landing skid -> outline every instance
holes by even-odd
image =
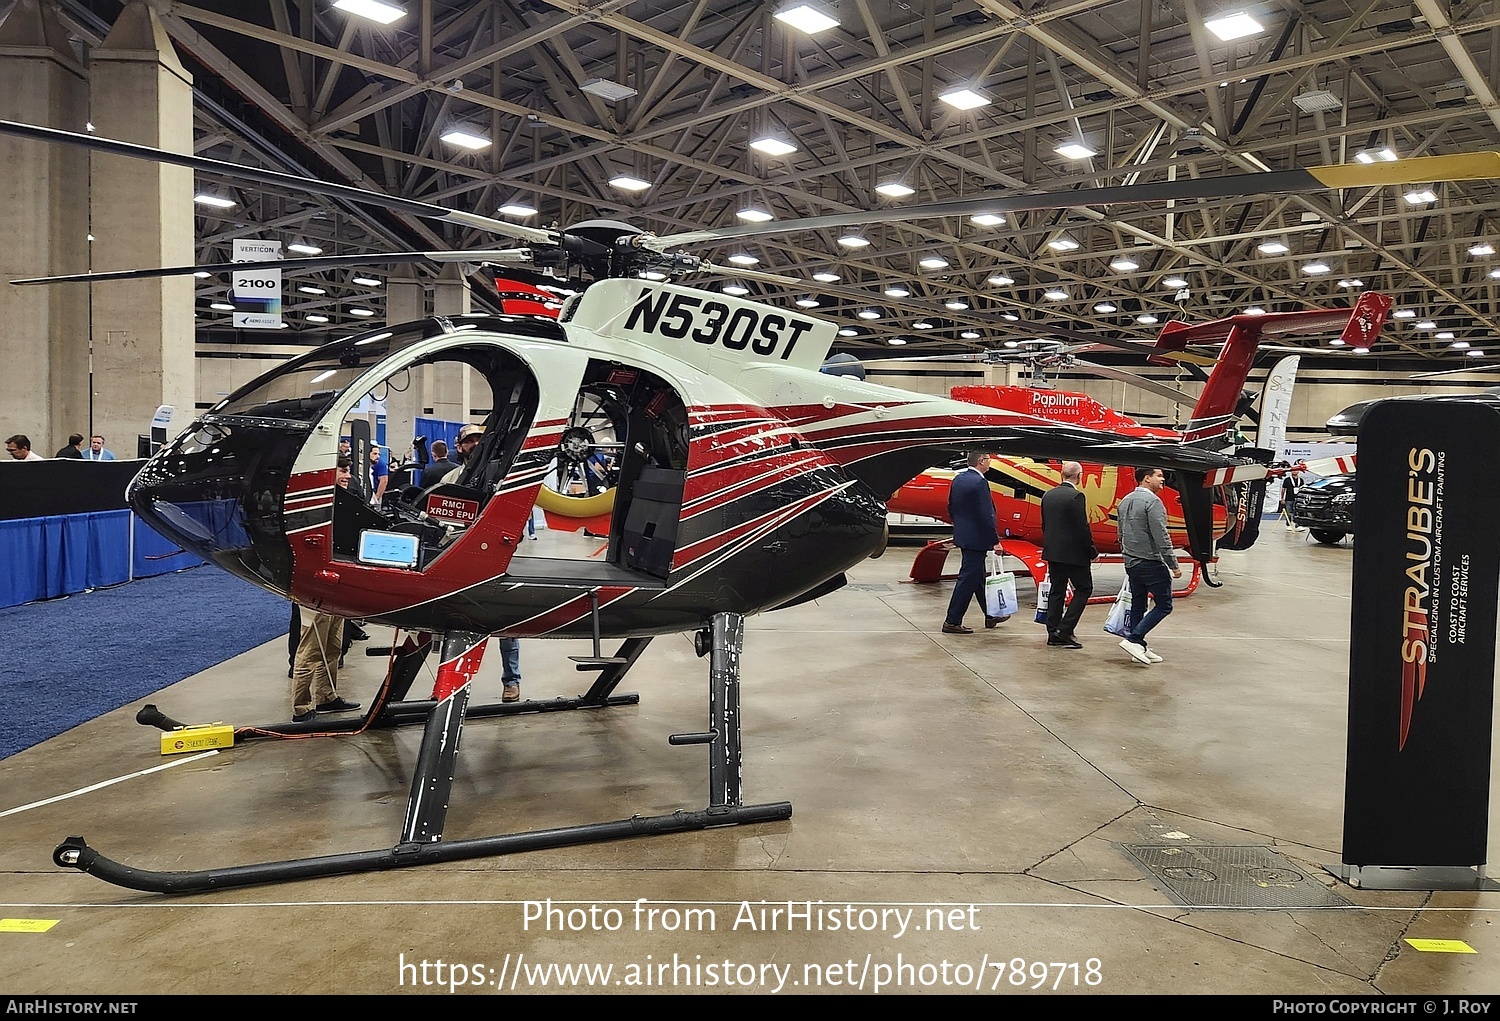
[[[444,635],[435,701],[428,710],[400,838],[392,848],[196,871],[158,872],[132,868],[101,855],[80,836],[69,836],[52,852],[55,865],[81,870],[118,886],[148,892],[185,894],[301,879],[386,870],[629,838],[790,819],[791,803],[742,804],[739,687],[744,618],[740,614],[720,613],[695,637],[699,654],[709,656],[709,731],[669,736],[671,745],[705,744],[709,745],[709,803],[707,809],[444,842],[442,834],[463,720],[472,713],[468,706],[469,683],[478,666],[487,635],[454,631]],[[645,644],[626,653],[631,644],[649,639],[631,639],[621,648],[620,663],[605,665],[592,690],[616,685]]]

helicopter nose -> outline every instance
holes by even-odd
[[[153,528],[187,551],[283,596],[289,591],[292,564],[283,521],[283,501],[290,467],[303,436],[259,425],[200,422],[151,458],[127,488],[126,498],[134,511]]]

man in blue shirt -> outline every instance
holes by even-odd
[[[372,506],[379,507],[382,503],[388,482],[389,471],[378,446],[372,446],[370,454],[370,502]]]
[[[89,450],[81,452],[83,459],[93,461],[112,461],[116,459],[115,455],[104,447],[104,439],[102,435],[95,434],[91,438]]]

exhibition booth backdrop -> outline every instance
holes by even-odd
[[[202,563],[200,558],[184,552],[137,519],[125,502],[125,488],[144,463],[141,459],[98,462],[56,459],[33,462],[0,463],[0,548],[7,552],[0,560],[0,607],[47,599],[175,571]]]

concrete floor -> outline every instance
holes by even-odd
[[[121,783],[0,816],[0,918],[56,920],[46,931],[0,931],[0,990],[13,994],[384,993],[446,989],[528,991],[878,991],[1024,991],[1041,981],[1046,991],[1120,994],[1480,994],[1500,992],[1500,893],[1358,891],[1329,877],[1342,843],[1351,547],[1327,548],[1271,523],[1256,549],[1223,558],[1220,589],[1199,588],[1152,637],[1165,663],[1139,667],[1100,631],[1106,607],[1088,610],[1079,651],[1051,650],[1028,612],[972,637],[937,633],[950,586],[907,583],[913,548],[899,548],[854,570],[851,587],[813,604],[751,619],[744,651],[744,800],[793,802],[788,821],[178,897],[136,893],[51,864],[52,847],[72,833],[112,859],[151,870],[197,869],[391,847],[400,829],[420,728],[341,738],[251,742],[194,762],[158,755],[157,734],[133,722],[146,700],[181,721],[253,724],[286,719],[285,644],[280,639],[8,759],[0,770],[0,813],[128,775]],[[639,707],[470,721],[465,729],[445,836],[455,839],[705,807],[705,749],[668,746],[666,735],[705,727],[706,667],[684,635],[655,641],[620,689],[640,692]],[[1225,908],[1181,905],[1121,847],[1143,844],[1255,846],[1281,853],[1348,904],[1312,909]],[[523,643],[524,692],[529,699],[577,694],[586,683],[564,656],[588,651],[577,643]],[[761,909],[810,902],[824,928],[760,929]],[[385,661],[351,655],[341,693],[368,701]],[[476,702],[498,701],[500,663],[492,651],[476,681]],[[546,966],[613,966],[608,978],[539,978]],[[1478,953],[1418,952],[1405,939],[1463,940]],[[1118,568],[1098,568],[1101,592],[1118,585]]]

